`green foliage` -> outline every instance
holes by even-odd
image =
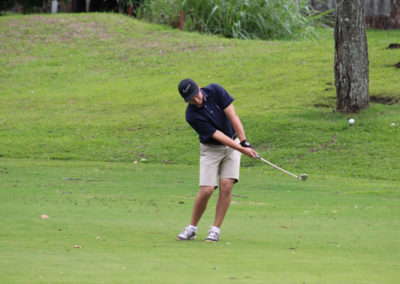
[[[35,8],[37,7],[41,7],[49,1],[47,0],[17,0],[17,1],[22,7],[22,11],[24,14],[28,14],[33,13]]]
[[[267,1],[263,0],[255,0],[251,1],[245,0],[209,0],[205,1],[191,0],[178,0],[174,1],[168,0],[147,0],[142,7],[142,12],[141,17],[155,23],[170,25],[175,28],[179,27],[180,15],[180,10],[184,11],[184,23],[183,28],[188,31],[198,31],[203,33],[218,34],[230,38],[252,39],[256,38],[263,39],[274,39],[293,38],[307,36],[311,34],[313,30],[311,23],[321,18],[310,7],[307,0],[294,1],[290,0],[271,0]]]
[[[17,0],[2,0],[0,3],[0,16],[2,13],[2,11],[6,11],[10,9],[16,5]]]
[[[133,15],[136,15],[142,4],[143,4],[144,0],[119,0],[118,3],[120,11],[122,11],[127,14],[129,14],[129,10],[131,6],[132,8]]]

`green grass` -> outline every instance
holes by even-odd
[[[0,283],[53,283],[57,282],[102,283],[228,283],[236,280],[241,283],[347,283],[396,283],[400,278],[399,261],[400,237],[398,219],[400,213],[398,183],[393,182],[314,176],[304,183],[283,175],[274,174],[268,169],[242,169],[242,181],[235,187],[233,201],[223,228],[220,242],[216,244],[203,243],[203,239],[213,219],[216,195],[212,199],[199,228],[199,239],[191,243],[177,242],[174,239],[180,228],[187,224],[196,190],[193,185],[197,183],[197,166],[191,166],[128,164],[124,163],[39,161],[5,159],[0,162],[0,225]],[[40,214],[47,214],[50,218],[42,220]],[[73,248],[76,244],[83,248]]]
[[[330,174],[343,176],[399,180],[398,147],[400,140],[399,105],[386,106],[374,104],[367,110],[353,116],[356,120],[356,127],[349,128],[347,122],[350,115],[334,113],[333,38],[331,30],[321,30],[319,40],[307,41],[241,41],[181,32],[164,27],[144,24],[119,15],[83,14],[76,15],[0,17],[1,74],[0,81],[2,88],[0,99],[0,157],[41,159],[131,162],[145,158],[149,163],[197,164],[198,143],[194,132],[184,120],[185,107],[177,92],[177,85],[182,78],[191,77],[203,85],[213,82],[221,83],[236,99],[236,108],[245,126],[248,138],[261,154],[289,170],[296,171],[300,169],[317,174]],[[398,51],[384,48],[399,37],[400,31],[369,31],[370,71],[370,95],[399,97],[400,83],[397,69],[393,66],[398,60]],[[244,161],[246,167],[253,164],[249,161]]]
[[[400,105],[371,104],[370,108],[353,116],[334,112],[333,30],[319,30],[319,39],[298,41],[241,41],[181,32],[164,27],[142,23],[120,15],[94,14],[0,16],[0,269],[0,283],[84,282],[153,283],[219,282],[284,283],[395,283],[399,281],[399,241],[398,208],[400,173],[398,147],[400,143]],[[213,82],[220,83],[236,98],[235,107],[245,127],[248,139],[263,157],[296,174],[308,173],[309,181],[302,183],[264,164],[244,157],[240,183],[235,188],[233,203],[223,227],[221,243],[208,245],[201,241],[213,219],[215,196],[200,225],[200,240],[190,243],[178,243],[173,240],[181,227],[187,226],[198,181],[198,143],[196,135],[184,120],[185,105],[177,93],[177,85],[184,77],[191,77],[203,85]],[[370,94],[376,96],[400,97],[399,71],[393,65],[399,61],[399,51],[384,49],[400,37],[400,31],[370,31],[368,35],[370,63]],[[349,127],[347,121],[351,116],[357,121],[354,127]],[[40,220],[40,214],[48,214],[50,219]]]

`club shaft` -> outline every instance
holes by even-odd
[[[288,174],[298,179],[300,179],[300,177],[283,169],[277,166],[261,157],[259,157],[259,159],[275,168]]]

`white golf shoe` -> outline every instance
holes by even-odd
[[[211,229],[209,232],[209,233],[206,239],[204,240],[207,242],[217,242],[219,239],[219,233],[214,230]]]
[[[176,238],[177,241],[183,241],[194,240],[196,237],[196,231],[188,227],[186,227]]]

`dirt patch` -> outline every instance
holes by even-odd
[[[318,147],[315,147],[311,149],[310,150],[311,153],[314,153],[325,150],[332,145],[336,143],[337,139],[338,133],[336,133],[329,142],[323,144]]]
[[[388,49],[400,49],[400,44],[395,43],[391,43],[387,48]]]
[[[400,44],[396,43],[392,43],[385,49],[400,49]],[[400,68],[400,62],[399,61],[398,63],[394,65],[398,68]]]
[[[93,22],[89,22],[85,23],[79,22],[81,23],[69,23],[66,28],[66,31],[65,35],[67,39],[76,38],[84,38],[88,36],[89,35],[96,37],[100,40],[105,40],[111,38],[111,37],[107,32],[105,26],[101,24]]]
[[[3,34],[11,40],[19,40],[22,42],[28,42],[32,43],[41,42],[45,43],[60,42],[65,42],[72,41],[76,39],[82,39],[87,38],[99,40],[103,40],[110,39],[112,35],[108,32],[104,23],[85,21],[84,20],[77,21],[73,18],[51,17],[44,15],[34,15],[36,16],[31,16],[13,20],[8,22],[8,27],[14,32],[10,32]]]
[[[400,102],[400,95],[399,97],[381,96],[370,96],[370,101],[371,103],[375,103],[389,105],[399,104]]]
[[[370,103],[372,103],[388,105],[400,104],[400,95],[398,96],[386,96],[380,95],[378,96],[370,96]],[[329,97],[318,100],[314,105],[315,107],[320,108],[335,108],[336,106],[336,98],[334,97]],[[399,63],[399,69],[400,67],[400,61]]]
[[[182,42],[178,36],[175,37],[174,35],[161,33],[154,37],[144,38],[131,38],[126,41],[130,48],[137,52],[137,49],[145,50],[145,55],[156,55],[156,56],[179,52],[180,53],[188,53],[202,51],[207,51],[218,52],[222,53],[230,48],[232,46],[230,44],[220,43],[207,44],[202,42],[189,41]]]

